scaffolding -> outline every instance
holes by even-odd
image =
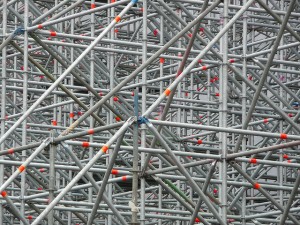
[[[93,0],[1,0],[0,5],[1,64],[0,167],[0,224],[9,225],[92,225],[190,225],[194,224],[209,225],[300,225],[300,157],[298,153],[300,144],[300,62],[300,2],[296,0]]]

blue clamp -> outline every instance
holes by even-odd
[[[15,36],[19,35],[24,34],[24,28],[22,27],[17,28],[13,33],[14,35]]]
[[[143,117],[139,116],[137,121],[139,125],[144,124],[150,121],[145,117]]]
[[[131,0],[131,2],[135,4],[136,2],[137,4],[138,0]]]

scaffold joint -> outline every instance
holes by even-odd
[[[139,125],[149,122],[149,120],[145,117],[140,117],[142,116],[138,117],[138,120],[137,121]]]
[[[19,27],[14,31],[13,35],[14,33],[14,36],[20,35],[25,33],[23,32],[25,31],[23,27]]]

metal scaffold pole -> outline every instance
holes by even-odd
[[[296,0],[125,0],[2,0],[0,4],[0,58],[1,62],[0,101],[0,224],[7,225],[120,225],[194,225],[289,225],[300,224],[300,157],[299,153],[300,139],[300,52],[300,3]]]

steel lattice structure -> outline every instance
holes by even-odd
[[[187,225],[192,224],[217,225],[246,225],[287,224],[300,225],[299,116],[300,88],[300,2],[296,0],[100,0],[1,0],[1,46],[1,79],[0,194],[0,224],[96,225],[131,224]]]

